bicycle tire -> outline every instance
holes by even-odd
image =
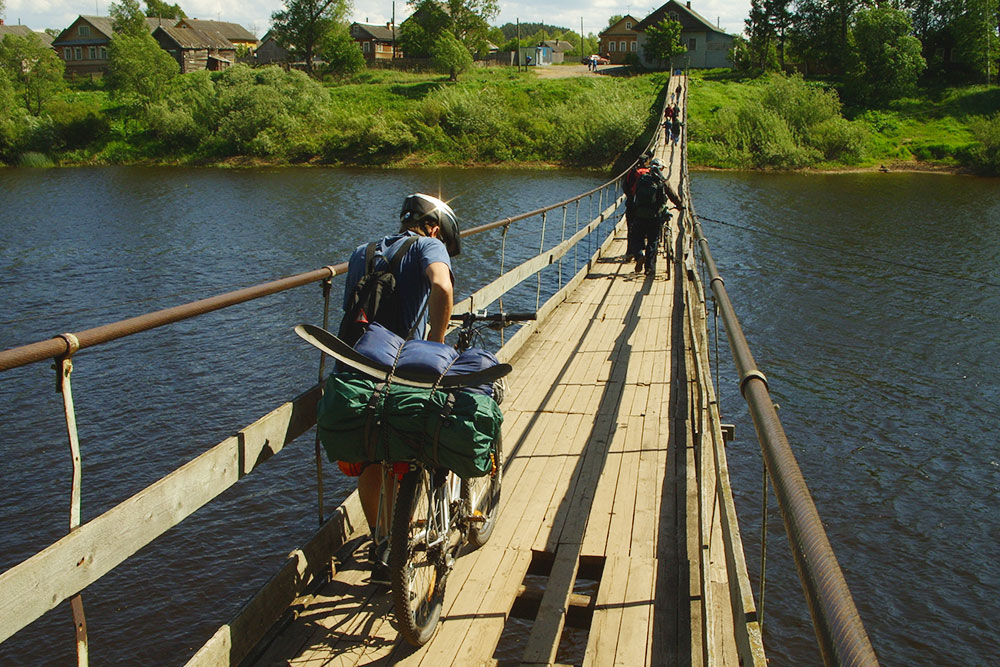
[[[471,504],[474,495],[483,492],[483,503],[478,507],[471,507],[472,512],[479,510],[485,517],[485,522],[473,522],[470,526],[468,541],[473,548],[478,548],[486,544],[490,538],[496,523],[501,495],[501,488],[503,464],[502,436],[498,434],[494,447],[494,474],[487,476],[462,481],[461,493],[462,501]]]
[[[389,570],[394,612],[399,624],[400,633],[407,642],[418,647],[427,643],[435,633],[442,611],[446,570],[444,576],[434,550],[421,547],[420,527],[435,524],[429,520],[430,504],[428,500],[431,484],[428,471],[417,469],[406,473],[400,482],[397,492],[390,536]]]

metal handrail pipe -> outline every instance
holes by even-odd
[[[346,261],[337,264],[181,305],[168,308],[74,333],[80,342],[80,349],[96,345],[223,308],[291,289],[346,273],[348,265]],[[63,355],[69,352],[69,342],[60,335],[49,339],[13,348],[0,352],[0,372]],[[513,223],[569,204],[615,184],[623,175],[619,175],[605,184],[567,200],[550,206],[475,227],[462,232],[462,237],[469,236]]]
[[[878,665],[878,660],[822,524],[820,517],[771,399],[764,374],[757,368],[722,279],[714,262],[700,224],[692,214],[695,234],[710,278],[711,288],[723,320],[740,380],[740,390],[748,404],[767,469],[781,512],[786,532],[824,661],[828,665]]]
[[[224,308],[332,277],[346,272],[348,266],[345,262],[288,277],[181,305],[168,308],[74,333],[79,342],[79,349],[85,348]],[[0,372],[66,354],[69,350],[69,342],[62,335],[53,338],[0,352]]]

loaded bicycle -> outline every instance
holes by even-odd
[[[441,615],[446,581],[465,545],[477,548],[488,542],[496,522],[500,500],[503,465],[502,439],[498,429],[474,474],[460,476],[429,454],[432,448],[429,435],[416,445],[420,455],[401,458],[377,458],[383,472],[377,517],[372,536],[375,556],[387,566],[394,610],[402,637],[411,645],[422,646],[434,635]],[[484,369],[457,375],[416,373],[370,359],[325,330],[301,324],[295,332],[354,370],[381,382],[428,390],[433,404],[435,392],[463,392],[488,391],[497,405],[503,401],[504,377],[512,368],[507,364],[496,363]],[[460,354],[483,346],[485,328],[498,329],[536,317],[534,313],[479,314],[471,312],[451,317],[459,323],[456,349]]]

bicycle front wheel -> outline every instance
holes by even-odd
[[[434,510],[431,474],[421,467],[405,474],[399,484],[390,536],[389,567],[394,609],[403,639],[415,646],[423,646],[433,636],[440,618],[444,594],[442,550],[448,541],[440,541],[437,527],[440,522],[433,514]]]
[[[495,526],[501,495],[501,487],[503,464],[502,439],[498,433],[493,451],[494,469],[492,475],[463,480],[461,490],[463,501],[467,503],[467,510],[470,514],[470,525],[468,541],[475,549],[483,546],[489,539]]]

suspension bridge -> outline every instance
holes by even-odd
[[[720,307],[775,492],[782,511],[823,657],[830,664],[875,664],[875,656],[767,393],[766,376],[755,366],[695,216],[688,189],[684,144],[665,139],[662,112],[648,148],[667,165],[668,181],[687,206],[672,213],[670,261],[661,256],[653,275],[639,274],[626,258],[622,176],[585,195],[468,231],[506,230],[528,217],[556,218],[582,196],[599,197],[599,213],[572,235],[500,275],[455,306],[456,312],[484,308],[581,247],[581,242],[609,220],[612,228],[576,275],[560,277],[557,291],[538,307],[538,318],[506,340],[497,355],[514,366],[503,407],[505,463],[499,518],[489,543],[460,557],[448,581],[441,627],[430,642],[417,650],[399,638],[386,590],[370,581],[367,528],[356,493],[330,512],[323,507],[322,470],[318,473],[320,529],[187,663],[191,665],[547,664],[622,665],[765,665],[762,634],[729,482],[725,444],[732,433],[719,416],[708,351],[707,304]],[[347,271],[342,264],[0,353],[0,370],[56,358],[74,466],[70,532],[66,537],[0,575],[0,642],[66,600],[71,600],[80,664],[88,662],[88,634],[82,600],[85,588],[298,439],[315,424],[318,384],[101,516],[79,523],[79,452],[71,388],[72,356],[84,348],[276,292],[322,281],[328,301],[333,278]],[[665,91],[684,90],[678,101],[682,114],[686,103],[686,77],[674,75]],[[710,276],[707,292],[697,265],[698,259]]]

